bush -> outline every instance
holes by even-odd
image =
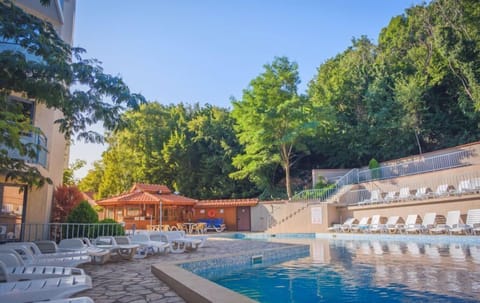
[[[68,216],[67,218],[67,222],[70,223],[97,223],[98,221],[98,216],[97,212],[93,209],[87,201],[83,200],[74,208],[72,210]]]
[[[369,166],[368,166],[371,171],[371,175],[372,179],[380,179],[381,177],[381,167],[377,160],[373,158],[372,158],[369,163]]]
[[[84,200],[79,203],[70,213],[67,218],[67,223],[81,223],[77,225],[69,225],[68,227],[64,227],[63,230],[64,237],[70,238],[75,237],[84,237],[93,238],[96,231],[96,226],[92,225],[98,222],[98,215],[96,211],[92,208],[88,202]]]
[[[74,208],[83,200],[83,196],[79,189],[75,186],[67,186],[63,185],[56,188],[53,195],[53,203],[51,219],[52,222],[57,222],[61,223],[65,222],[70,212]]]

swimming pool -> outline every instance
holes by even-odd
[[[260,302],[478,302],[480,298],[480,241],[474,242],[479,244],[472,244],[436,241],[422,242],[418,236],[416,240],[394,241],[396,240],[383,241],[379,238],[369,239],[288,239],[289,242],[310,244],[310,256],[274,265],[229,273],[219,278],[210,278],[215,282]],[[269,239],[284,242],[286,239]]]

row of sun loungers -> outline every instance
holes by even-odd
[[[445,223],[437,224],[437,214],[433,212],[426,213],[421,221],[418,214],[409,214],[405,220],[399,216],[390,216],[386,221],[379,215],[375,215],[371,217],[362,217],[359,222],[356,218],[349,218],[342,224],[335,224],[328,230],[332,232],[363,232],[396,233],[409,233],[450,234],[480,234],[480,209],[471,209],[467,213],[466,223],[462,222],[460,210],[448,211],[446,218]]]
[[[480,178],[473,178],[460,181],[457,187],[447,184],[442,184],[437,187],[435,191],[433,191],[427,187],[420,187],[412,192],[409,187],[404,187],[399,190],[399,192],[391,191],[383,193],[379,190],[371,190],[369,198],[358,202],[358,205],[364,205],[382,203],[398,202],[412,200],[419,200],[431,198],[440,198],[452,195],[462,195],[476,193],[480,193]]]
[[[92,287],[91,278],[82,269],[75,267],[86,263],[103,264],[108,261],[131,260],[137,257],[144,258],[151,254],[182,253],[186,251],[192,252],[203,246],[208,237],[186,237],[184,231],[171,231],[169,232],[140,232],[130,237],[124,236],[104,236],[91,240],[82,238],[64,239],[58,245],[52,241],[39,241],[38,245],[32,242],[11,242],[0,245],[0,302],[38,302],[47,300],[51,303],[94,303],[89,297],[67,298]]]

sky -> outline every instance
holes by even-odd
[[[231,98],[241,99],[243,90],[248,87],[249,82],[263,72],[263,66],[272,62],[276,56],[285,56],[298,63],[301,82],[299,93],[305,92],[309,82],[313,79],[319,66],[327,60],[342,52],[350,46],[352,39],[365,35],[376,43],[381,29],[387,26],[392,17],[403,14],[408,7],[424,2],[419,0],[214,0],[143,0],[129,1],[107,0],[78,0],[77,4],[74,34],[74,46],[84,47],[88,51],[83,57],[99,59],[106,73],[121,76],[132,92],[143,94],[148,101],[157,101],[163,104],[174,104],[182,102],[186,104],[209,104],[229,108]],[[80,159],[87,161],[87,166],[75,173],[76,178],[84,177],[94,161],[101,159],[101,153],[106,149],[106,145],[76,143],[71,147],[70,162]]]

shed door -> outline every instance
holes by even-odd
[[[237,207],[237,230],[240,231],[250,231],[250,207]]]

